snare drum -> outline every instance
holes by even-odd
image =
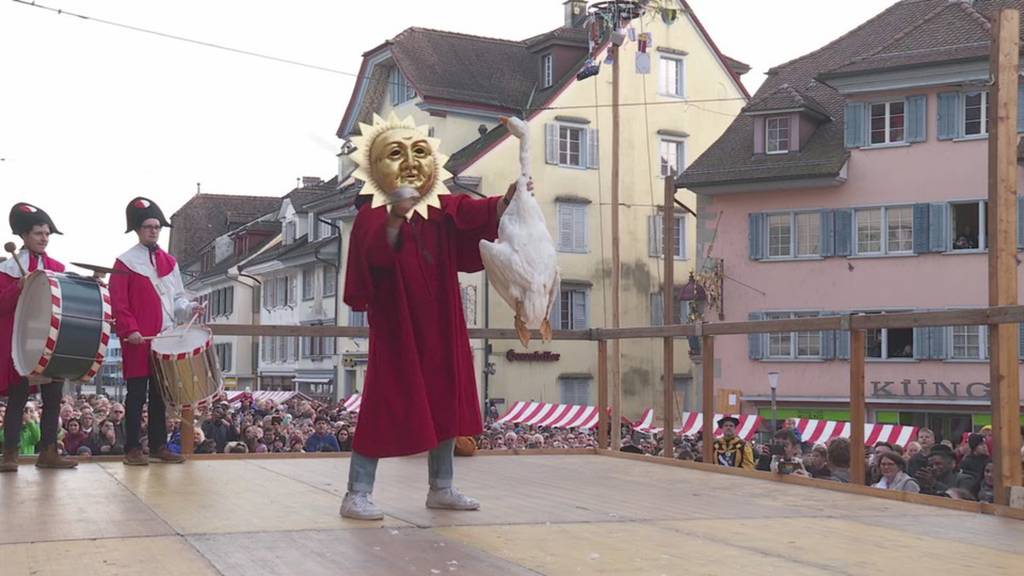
[[[38,269],[27,276],[17,304],[12,339],[12,353],[15,369],[23,376],[41,376],[59,380],[66,379],[88,382],[96,376],[102,366],[110,338],[112,318],[109,293],[105,285],[96,279]]]
[[[212,332],[208,328],[199,326],[180,326],[162,333],[152,341],[151,354],[152,373],[159,385],[165,402],[175,410],[188,407],[197,408],[207,405],[214,397],[223,391],[223,380],[214,349]]]

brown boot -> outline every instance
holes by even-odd
[[[51,444],[40,453],[35,464],[37,468],[46,469],[69,469],[77,467],[78,462],[70,459],[64,458],[59,455],[55,444]]]
[[[136,448],[128,451],[124,457],[123,462],[125,465],[136,466],[148,466],[149,461],[143,453],[141,448]]]
[[[19,451],[18,446],[13,446],[13,447],[5,445],[3,452],[2,462],[0,462],[0,473],[5,472],[17,472],[18,468],[18,461]]]
[[[155,454],[151,453],[149,460],[154,463],[182,463],[186,460],[184,457],[171,451],[165,446],[158,450]]]

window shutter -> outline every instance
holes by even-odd
[[[561,325],[561,315],[560,310],[562,303],[562,291],[560,287],[559,290],[551,309],[550,314],[550,321],[554,329],[565,329],[565,327]]]
[[[848,209],[836,210],[834,214],[835,244],[835,256],[850,256],[852,253],[853,221],[853,211]]]
[[[751,213],[749,216],[749,227],[748,231],[749,237],[749,255],[751,260],[762,260],[764,257],[764,224],[765,218],[763,213]]]
[[[832,330],[821,331],[822,349],[822,355],[823,359],[834,359],[836,356],[836,331]],[[833,311],[825,311],[823,312],[819,312],[819,317],[830,317],[837,316],[837,312]]]
[[[845,144],[847,148],[858,148],[865,145],[866,128],[864,119],[866,114],[866,104],[858,102],[850,102],[846,104],[844,120],[845,124]]]
[[[598,169],[600,161],[599,144],[599,133],[598,129],[588,129],[585,131],[588,145],[586,168]]]
[[[288,282],[288,286],[287,295],[288,296],[287,303],[290,305],[295,305],[296,301],[298,280],[297,275],[293,277],[287,277],[285,282]]]
[[[652,293],[650,298],[651,306],[651,326],[659,326],[663,325],[664,315],[664,292]]]
[[[648,233],[649,255],[652,257],[657,257],[661,255],[660,236],[661,229],[658,216],[657,214],[648,215]]]
[[[1018,132],[1024,132],[1024,83],[1018,84]]]
[[[938,140],[950,140],[960,137],[960,94],[957,92],[938,93]]]
[[[934,203],[929,205],[929,247],[932,252],[943,252],[947,251],[949,247],[948,231],[948,220],[949,206],[945,203]]]
[[[234,287],[228,287],[228,307],[227,314],[229,315],[233,314],[233,303]]]
[[[586,292],[582,290],[575,290],[572,302],[572,317],[573,329],[580,330],[588,327],[587,316],[587,303]]]
[[[1019,324],[1019,357],[1024,359],[1024,324]]]
[[[851,346],[850,341],[850,330],[837,330],[836,345],[836,358],[843,359],[850,359],[850,350]]]
[[[824,210],[820,212],[821,218],[819,249],[819,254],[823,257],[829,257],[835,255],[834,213],[829,210]]]
[[[560,248],[567,250],[572,248],[573,238],[573,232],[572,228],[573,220],[573,216],[569,205],[563,204],[558,206],[559,243]]]
[[[930,327],[913,327],[913,336],[914,342],[913,357],[918,360],[929,359],[931,356],[929,341],[930,331],[931,333]]]
[[[947,346],[946,342],[948,333],[947,327],[938,326],[928,327],[928,357],[931,359],[945,359],[947,355],[946,350]]]
[[[1024,197],[1018,195],[1017,200],[1017,249],[1024,249]]]
[[[547,164],[558,164],[558,124],[548,123],[545,126],[545,160]]]
[[[921,254],[929,252],[930,244],[929,218],[930,208],[928,204],[916,204],[913,208],[913,249],[915,254]]]
[[[752,360],[759,360],[764,358],[764,334],[748,334],[748,357]],[[764,320],[764,312],[751,312],[748,316],[748,320],[755,321]]]
[[[575,250],[581,252],[587,251],[587,224],[586,219],[587,213],[587,209],[586,205],[574,205],[572,210],[573,218],[573,234],[574,232],[573,245]]]
[[[927,95],[917,95],[906,98],[906,142],[923,142],[927,140]]]

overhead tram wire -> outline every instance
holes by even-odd
[[[289,65],[360,79],[371,79],[371,77],[357,73],[304,62],[202,40],[195,39],[78,13],[37,3],[33,0],[11,0],[15,3],[48,11],[58,15],[64,15],[128,30],[215,49]],[[707,112],[732,117],[736,116],[700,107],[700,103],[739,101],[744,98],[715,98],[656,102],[634,102],[618,103],[619,107],[675,105],[693,106]],[[611,108],[612,104],[595,104],[587,105],[545,106],[524,108],[524,112],[528,113],[533,111]],[[398,84],[389,80],[387,84]]]

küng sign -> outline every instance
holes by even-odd
[[[968,383],[928,381],[924,379],[913,381],[908,378],[898,382],[894,381],[871,381],[871,396],[875,398],[921,398],[944,399],[991,399],[991,388],[989,382],[972,382]]]

